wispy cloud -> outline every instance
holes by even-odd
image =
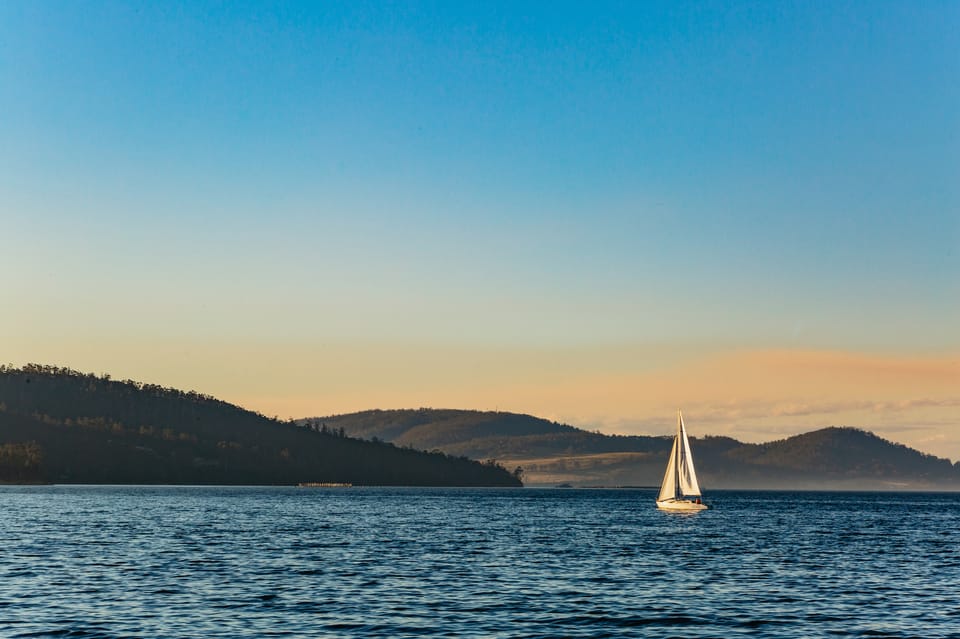
[[[895,401],[867,400],[808,402],[795,401],[775,402],[759,400],[720,405],[706,403],[694,404],[698,420],[708,423],[722,423],[740,420],[771,418],[822,416],[865,411],[876,413],[900,413],[922,408],[947,408],[960,407],[960,397],[946,397],[944,398],[927,398],[905,399]]]

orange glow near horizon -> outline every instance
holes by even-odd
[[[857,426],[938,456],[959,460],[960,358],[955,354],[931,356],[882,355],[820,350],[746,350],[697,355],[687,351],[634,346],[551,350],[374,344],[333,345],[209,343],[99,344],[69,345],[50,342],[25,345],[25,350],[45,357],[31,361],[70,366],[86,372],[107,372],[117,379],[130,378],[211,394],[249,409],[283,418],[327,415],[376,408],[440,407],[523,412],[602,432],[626,434],[668,434],[674,409],[682,407],[693,435],[726,435],[746,441],[767,441],[831,425]]]

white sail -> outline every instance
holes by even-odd
[[[672,499],[676,497],[677,477],[677,466],[676,461],[678,450],[676,437],[675,438],[658,498],[658,502],[667,499]]]
[[[679,429],[680,431],[679,436],[682,440],[682,445],[683,451],[681,457],[681,463],[678,471],[680,492],[685,496],[700,496],[701,494],[693,463],[693,459],[686,431],[681,416],[678,410]]]

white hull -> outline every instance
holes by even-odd
[[[657,501],[656,504],[659,509],[673,511],[698,511],[707,509],[707,505],[702,503],[697,503],[690,500],[685,500],[677,499],[675,500],[671,500]]]

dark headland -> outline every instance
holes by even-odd
[[[343,483],[358,485],[481,486],[521,486],[519,478],[501,466],[437,452],[432,453],[349,437],[340,429],[308,429],[294,423],[272,419],[206,395],[127,380],[122,381],[52,366],[28,365],[22,368],[0,367],[0,483],[186,484],[257,485],[295,485],[302,482]]]

